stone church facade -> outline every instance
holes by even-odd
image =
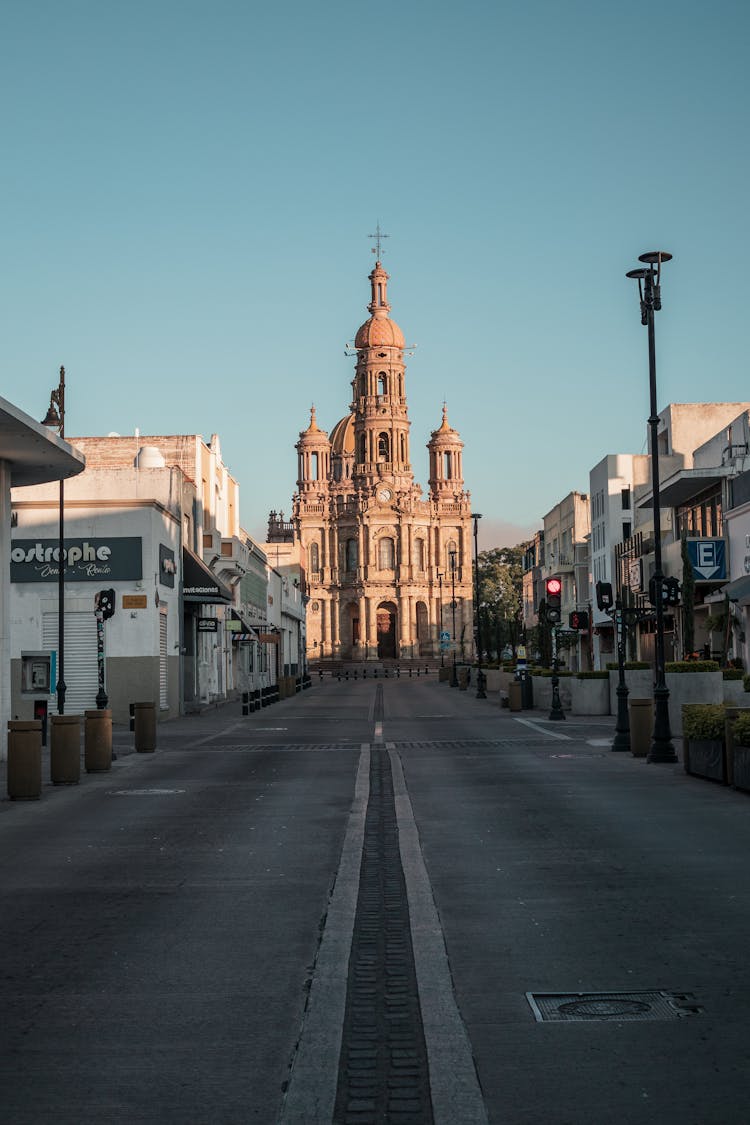
[[[293,499],[292,525],[309,599],[307,610],[307,653],[309,661],[334,658],[349,660],[421,659],[440,655],[440,629],[456,642],[458,656],[473,652],[471,521],[470,496],[464,489],[461,437],[449,424],[445,405],[441,423],[427,442],[429,461],[428,495],[415,481],[410,454],[410,424],[407,407],[404,335],[390,316],[387,289],[389,277],[379,260],[369,276],[371,287],[370,315],[355,336],[356,363],[350,410],[328,433],[319,428],[313,406],[309,426],[298,436],[298,490]]]

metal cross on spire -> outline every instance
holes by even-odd
[[[378,221],[375,234],[368,234],[368,238],[372,238],[376,240],[376,247],[372,248],[372,253],[376,255],[376,260],[381,261],[382,248],[381,244],[383,239],[390,237],[389,235],[382,232]]]

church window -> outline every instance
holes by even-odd
[[[425,544],[423,539],[417,538],[414,544],[414,563],[416,570],[422,572],[425,568]]]
[[[319,480],[319,456],[317,452],[313,452],[311,455],[311,479],[315,480]]]
[[[377,288],[377,304],[381,306],[383,302],[382,293],[382,284],[378,283]]]
[[[455,541],[452,540],[448,542],[446,552],[446,569],[449,574],[455,571],[458,565],[457,546]]]
[[[406,439],[403,433],[400,436],[400,458],[402,462],[406,462]]]
[[[352,572],[356,571],[358,562],[358,547],[356,538],[349,538],[346,542],[346,564],[345,568],[347,572]]]
[[[360,462],[364,463],[367,459],[366,454],[366,434],[361,434],[359,438],[359,458]]]
[[[378,437],[378,460],[383,461],[390,461],[390,444],[388,434],[384,432],[381,432]]]
[[[312,543],[310,550],[310,562],[311,572],[314,574],[318,574],[320,569],[320,558],[319,545],[316,543]]]
[[[393,570],[395,567],[395,547],[394,540],[388,536],[380,540],[379,549],[379,568],[382,570]]]
[[[443,473],[444,479],[448,480],[452,479],[451,459],[451,454],[447,452],[444,455],[444,471]]]
[[[387,394],[387,377],[385,372],[379,372],[377,379],[377,395],[383,396]]]

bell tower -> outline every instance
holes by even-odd
[[[437,501],[444,500],[453,500],[463,495],[464,485],[462,463],[462,452],[464,444],[457,431],[448,424],[447,407],[444,402],[441,426],[432,433],[427,448],[429,452],[429,484],[430,498]]]
[[[385,481],[399,489],[411,489],[413,482],[409,451],[409,423],[405,390],[404,338],[400,328],[390,317],[387,287],[389,276],[378,260],[370,274],[371,298],[368,308],[371,316],[358,330],[355,340],[357,359],[354,379],[352,383],[353,399],[351,407],[354,418],[354,462],[353,479],[360,491],[368,491]]]

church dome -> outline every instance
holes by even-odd
[[[316,409],[312,405],[310,423],[307,429],[300,432],[300,444],[308,445],[313,444],[319,445],[324,444],[328,441],[328,437],[327,433],[318,427],[316,417]]]
[[[373,316],[366,321],[358,330],[355,340],[355,348],[359,350],[371,347],[387,346],[403,349],[405,345],[405,339],[399,326],[389,318]]]
[[[355,449],[354,430],[354,414],[350,413],[349,415],[342,419],[333,427],[330,437],[331,449],[333,454],[353,454]]]
[[[369,276],[371,287],[371,301],[367,307],[372,315],[359,329],[355,338],[355,348],[358,350],[375,347],[393,347],[402,349],[405,345],[403,333],[397,324],[389,318],[390,307],[387,296],[387,284],[389,276],[378,260]]]
[[[432,432],[428,448],[439,448],[451,446],[463,446],[463,443],[458,432],[450,426],[447,416],[447,407],[444,403],[442,413],[442,419],[441,426],[436,430]]]

